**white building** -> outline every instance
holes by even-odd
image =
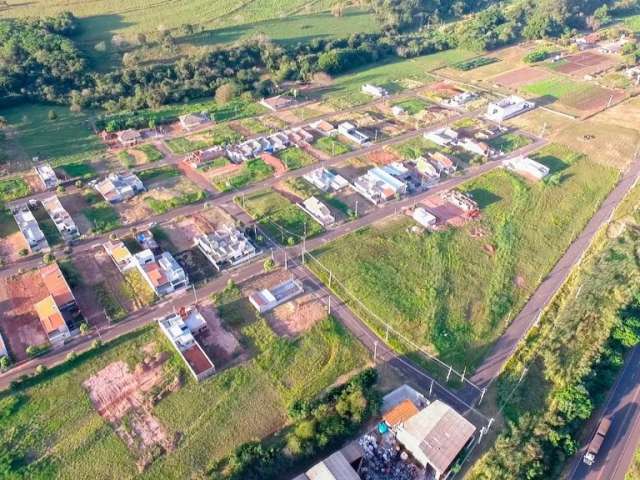
[[[75,223],[70,215],[63,206],[56,195],[51,195],[53,196],[40,200],[43,206],[53,221],[56,227],[65,241],[70,241],[78,237],[79,237],[79,232]]]
[[[4,356],[9,357],[9,354],[3,337],[1,333],[0,334],[0,358]]]
[[[357,144],[362,145],[370,141],[370,139],[368,136],[356,129],[355,125],[349,122],[344,122],[338,125],[338,133]]]
[[[111,173],[104,179],[96,183],[94,187],[103,197],[108,203],[118,203],[129,199],[141,192],[145,190],[143,183],[135,174],[127,172],[125,173]]]
[[[195,378],[199,381],[209,376],[215,372],[215,366],[209,357],[204,351],[194,336],[206,329],[207,325],[205,320],[194,305],[190,310],[182,309],[177,313],[174,313],[158,320],[159,327],[181,356]]]
[[[362,93],[378,98],[386,97],[390,94],[386,89],[370,84],[363,84],[361,88]]]
[[[426,228],[429,228],[433,226],[437,223],[437,218],[432,214],[425,209],[421,207],[416,207],[413,212],[412,217],[415,221]]]
[[[249,300],[259,313],[264,313],[269,311],[281,304],[286,302],[303,293],[304,289],[302,284],[299,280],[290,279],[272,288],[260,290],[249,296]]]
[[[220,229],[208,234],[199,235],[195,237],[195,244],[219,272],[226,265],[234,266],[250,259],[256,255],[257,251],[255,247],[246,237],[243,233],[231,225],[225,225]]]
[[[406,115],[407,112],[406,111],[402,106],[398,105],[391,107],[391,111],[394,116],[399,117],[405,115]]]
[[[525,156],[519,156],[503,161],[503,166],[509,170],[519,173],[524,176],[529,177],[535,180],[540,180],[547,176],[550,172],[550,169],[546,166]]]
[[[130,147],[136,145],[140,141],[142,137],[141,133],[137,130],[133,129],[128,129],[123,131],[117,132],[116,136],[119,143],[124,147]]]
[[[35,167],[36,173],[40,179],[45,189],[47,190],[55,188],[58,186],[59,182],[55,173],[52,167],[48,163],[44,163]]]
[[[443,146],[447,146],[451,144],[455,144],[457,141],[459,136],[458,132],[448,127],[444,127],[439,129],[424,133],[424,138],[438,145]]]
[[[432,185],[438,182],[440,178],[440,173],[438,169],[428,160],[425,157],[421,156],[413,160],[416,166],[416,170],[425,178],[425,182],[427,186]]]
[[[117,267],[119,271],[123,273],[133,268],[137,268],[137,261],[122,241],[109,241],[103,244],[103,246],[106,252],[111,258]]]
[[[460,108],[479,97],[475,92],[471,92],[467,91],[456,95],[451,98],[444,101],[443,103],[448,106]]]
[[[48,249],[49,247],[48,243],[33,214],[25,203],[14,210],[14,217],[17,224],[31,251],[35,253]]]
[[[328,207],[315,197],[313,196],[300,203],[299,206],[323,227],[326,227],[335,223],[335,217],[331,213]]]
[[[479,211],[479,206],[469,195],[462,192],[458,190],[453,189],[444,192],[441,194],[441,198],[460,209],[468,215],[472,215]]]
[[[406,193],[407,189],[407,184],[391,175],[378,167],[375,167],[362,176],[357,178],[353,183],[353,187],[356,191],[375,204],[390,200]]]
[[[302,176],[304,179],[324,192],[337,191],[345,187],[349,184],[345,178],[337,174],[331,172],[325,168],[318,168]]]
[[[488,144],[474,139],[473,138],[465,137],[457,142],[457,146],[471,153],[485,157],[488,157],[493,154],[491,149]]]
[[[189,280],[186,273],[169,252],[164,252],[156,258],[150,250],[144,250],[134,255],[138,269],[153,291],[160,297],[174,292],[188,286]]]
[[[486,114],[485,113],[486,118],[493,121],[500,122],[516,116],[529,110],[535,108],[535,103],[531,101],[528,101],[516,95],[512,95],[495,102],[488,103]]]
[[[437,480],[444,478],[461,453],[472,441],[476,427],[452,408],[440,400],[436,400],[425,408],[396,427],[396,438],[423,467]]]
[[[195,129],[204,124],[208,122],[208,117],[204,114],[199,114],[190,113],[179,116],[179,123],[183,129],[189,131]]]
[[[333,136],[338,133],[335,127],[329,122],[325,120],[319,120],[310,124],[309,127],[317,131],[324,136]]]

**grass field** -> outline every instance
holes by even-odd
[[[180,170],[176,167],[172,165],[150,169],[144,170],[137,174],[138,178],[145,184],[149,183],[158,182],[170,179],[170,178],[179,177],[181,174]]]
[[[487,142],[491,148],[506,154],[530,144],[531,140],[527,137],[516,133],[507,133],[492,139]]]
[[[143,144],[138,146],[134,149],[142,152],[146,158],[147,162],[153,162],[161,160],[165,157],[154,145],[150,144]]]
[[[179,195],[177,195],[167,200],[159,200],[151,196],[145,197],[145,201],[155,214],[161,214],[176,208],[198,202],[203,201],[206,197],[205,193],[198,189],[197,191],[185,192]]]
[[[91,113],[71,113],[68,107],[63,107],[48,105],[31,104],[8,108],[0,109],[0,114],[6,118],[10,126],[16,133],[14,154],[21,158],[28,160],[36,156],[49,161],[55,166],[74,161],[89,162],[98,154],[104,151],[104,146],[93,132],[90,125]],[[48,118],[49,112],[54,112],[57,117],[54,121]]]
[[[317,251],[316,256],[370,308],[416,342],[429,346],[444,359],[461,368],[475,365],[517,312],[590,217],[617,179],[617,171],[597,164],[561,146],[552,145],[532,157],[548,166],[561,177],[559,185],[531,184],[505,171],[495,171],[465,184],[463,189],[471,192],[482,208],[482,221],[460,228],[418,236],[407,231],[410,220],[401,219],[372,226],[338,240]]]
[[[26,181],[21,178],[11,178],[13,179],[0,180],[0,202],[4,202],[11,201],[28,195],[32,192]]]
[[[314,142],[313,146],[322,151],[332,156],[335,156],[350,152],[353,149],[347,144],[334,137],[321,137]]]
[[[9,7],[0,10],[0,18],[51,15],[70,9],[80,20],[80,30],[77,41],[96,67],[104,70],[120,64],[122,50],[110,42],[115,35],[121,38],[142,58],[159,60],[173,54],[154,44],[159,30],[170,30],[177,42],[177,54],[197,53],[198,49],[211,47],[218,44],[234,42],[254,35],[263,34],[277,41],[290,42],[307,41],[314,38],[345,37],[354,32],[371,32],[380,29],[372,14],[358,9],[348,9],[342,17],[334,17],[328,13],[330,2],[326,0],[307,2],[303,0],[251,0],[240,3],[220,0],[192,0],[188,2],[177,2],[166,0],[150,3],[145,0],[104,0],[88,2],[76,2],[69,0],[38,0],[26,3],[15,0],[8,0]],[[145,33],[147,37],[146,45],[139,45],[135,38],[136,33]],[[184,25],[194,26],[193,31],[185,30]],[[105,42],[99,52],[96,47],[100,42]]]
[[[78,177],[84,179],[90,179],[96,175],[96,171],[90,164],[86,163],[70,163],[59,166],[68,177],[74,178]]]
[[[336,77],[329,89],[323,94],[323,98],[336,108],[346,108],[366,103],[371,101],[371,97],[360,92],[363,83],[371,83],[386,89],[391,93],[397,93],[401,91],[428,83],[431,79],[429,72],[444,66],[454,64],[472,57],[473,53],[458,49],[452,49],[433,54],[405,60],[392,60],[381,63],[376,66],[364,68],[357,71]]]
[[[278,158],[285,164],[288,170],[294,170],[313,163],[317,160],[305,151],[300,148],[291,147],[282,151],[277,154]]]
[[[412,99],[403,100],[399,102],[393,104],[393,106],[398,106],[402,108],[410,115],[414,115],[421,112],[431,104],[425,100],[417,98],[410,98]]]
[[[0,444],[3,451],[11,450],[19,459],[27,455],[31,464],[28,470],[19,461],[13,471],[17,478],[93,478],[97,479],[134,478],[204,478],[212,460],[228,455],[237,445],[254,438],[261,438],[285,426],[287,403],[296,398],[312,398],[345,374],[365,365],[368,356],[362,347],[334,321],[326,319],[296,341],[276,337],[263,320],[241,326],[244,343],[253,345],[253,358],[242,365],[223,371],[199,384],[189,378],[179,390],[171,393],[151,410],[171,435],[181,434],[176,450],[159,458],[142,474],[137,472],[134,459],[123,442],[95,410],[81,384],[87,378],[113,361],[123,360],[133,367],[143,359],[143,347],[151,342],[167,352],[172,363],[180,362],[178,356],[165,342],[157,327],[150,326],[122,337],[67,364],[51,370],[42,378],[19,390],[0,398],[3,412],[12,412],[0,418],[3,434]]]
[[[242,170],[229,176],[216,177],[214,181],[215,187],[222,192],[234,190],[268,178],[272,175],[274,170],[271,166],[266,164],[263,160],[258,158],[250,160],[244,163]]]
[[[572,97],[578,95],[586,94],[591,90],[597,90],[597,87],[585,82],[574,81],[563,77],[551,77],[546,79],[531,83],[521,87],[525,92],[542,97],[550,97],[561,102],[563,98]]]
[[[244,197],[236,197],[235,201],[253,218],[258,221],[261,227],[270,238],[284,245],[300,243],[305,235],[308,239],[321,233],[325,230],[299,207],[293,204],[282,195],[274,190],[264,190]]]
[[[84,195],[87,202],[90,206],[82,211],[82,212],[91,224],[93,232],[97,234],[105,233],[115,229],[121,226],[120,218],[117,212],[110,204],[102,200],[94,191],[87,191]]]

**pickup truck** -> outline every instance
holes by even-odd
[[[588,446],[587,450],[583,458],[584,463],[590,466],[595,462],[595,459],[603,443],[612,421],[608,418],[603,418],[601,421],[595,434]]]

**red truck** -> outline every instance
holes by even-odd
[[[583,458],[583,462],[589,466],[593,465],[596,457],[604,441],[606,435],[609,429],[612,421],[608,418],[603,418],[600,423],[596,432],[588,447],[586,452]]]

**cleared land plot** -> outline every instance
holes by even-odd
[[[234,332],[245,345],[251,345],[252,359],[238,366],[224,370],[204,382],[196,383],[185,373],[181,360],[154,325],[122,337],[58,368],[14,391],[1,401],[12,412],[0,420],[3,432],[16,432],[0,438],[0,446],[18,460],[15,474],[28,477],[67,478],[105,478],[105,472],[117,472],[118,478],[181,478],[206,476],[212,462],[231,453],[241,443],[257,438],[263,438],[285,426],[288,404],[295,399],[311,399],[344,375],[368,364],[368,353],[336,322],[329,319],[321,321],[305,334],[293,340],[279,337],[271,331],[265,321],[247,318]],[[148,414],[157,419],[169,439],[180,437],[174,451],[158,456],[142,474],[137,469],[137,460],[110,423],[96,411],[84,383],[113,363],[124,362],[130,375],[136,375],[138,365],[151,355],[150,343],[167,358],[161,368],[162,382],[170,382],[180,371],[186,382],[176,384],[172,391],[160,389],[162,399],[154,398],[158,388],[143,396]],[[22,461],[27,454],[29,459],[29,471]],[[233,299],[229,308],[236,308]]]
[[[93,233],[100,234],[108,232],[121,226],[120,216],[117,210],[111,205],[100,197],[93,190],[87,190],[84,194],[84,200],[88,206],[82,210],[82,213],[87,220]]]
[[[465,184],[462,189],[470,192],[482,208],[482,219],[459,228],[425,235],[416,235],[406,230],[412,221],[401,219],[372,226],[333,242],[315,252],[321,262],[372,310],[417,343],[429,345],[442,358],[462,368],[477,364],[492,343],[503,331],[509,318],[513,317],[590,217],[617,180],[617,170],[597,164],[561,146],[552,145],[532,157],[548,166],[560,176],[560,184],[531,183],[500,169]],[[309,262],[319,275],[326,280],[326,274]]]
[[[325,231],[320,225],[301,209],[275,190],[264,190],[244,197],[236,197],[235,201],[253,218],[258,221],[260,226],[270,238],[284,245],[292,245],[301,242],[304,236],[310,238]]]
[[[506,154],[524,147],[533,142],[529,137],[515,133],[507,133],[491,139],[487,142],[491,148]]]
[[[26,252],[28,246],[26,241],[21,233],[13,216],[9,210],[3,209],[0,212],[0,258],[6,262],[12,262],[20,258],[19,252]]]
[[[523,67],[518,69],[498,75],[498,76],[491,78],[491,82],[510,88],[517,88],[523,85],[544,80],[551,76],[551,73],[542,69],[530,67]]]
[[[591,52],[582,52],[575,55],[571,55],[563,58],[557,65],[552,63],[549,65],[554,71],[578,77],[582,77],[586,75],[592,75],[604,71],[617,65],[620,62],[611,57]]]
[[[410,115],[415,115],[422,111],[432,104],[422,99],[416,98],[409,99],[403,100],[393,104],[393,106],[398,106],[402,108]]]
[[[11,356],[14,361],[21,361],[28,358],[26,350],[30,346],[38,346],[48,342],[48,337],[34,309],[34,304],[47,297],[49,293],[38,270],[32,270],[24,273],[0,279],[0,330],[7,345]]]
[[[216,145],[221,145],[237,143],[243,139],[243,135],[235,130],[228,124],[219,124],[208,130],[183,137],[176,138],[166,141],[167,146],[175,154],[185,154],[196,150],[203,149]]]
[[[323,152],[329,155],[333,156],[337,156],[352,151],[352,147],[346,142],[334,137],[319,137],[313,144],[314,147]]]
[[[78,160],[89,162],[98,154],[104,151],[104,147],[91,129],[90,118],[91,113],[76,113],[70,112],[68,107],[32,104],[0,109],[0,115],[4,116],[15,134],[12,140],[18,145],[13,153],[26,160],[36,157],[50,161],[54,166]],[[48,116],[51,111],[55,113],[56,119],[51,121]]]
[[[294,170],[314,163],[316,159],[304,150],[297,147],[291,147],[282,151],[277,154],[278,158],[284,163],[288,170]]]
[[[234,224],[234,219],[223,210],[216,207],[214,207],[190,216],[162,225],[162,231],[167,235],[169,240],[178,252],[190,249],[194,246],[194,237],[202,233],[208,233],[225,225]]]
[[[274,168],[259,158],[248,160],[248,161],[242,164],[241,168],[230,174],[225,174],[214,177],[213,184],[219,191],[224,192],[235,190],[260,181],[272,176],[274,172]]]

